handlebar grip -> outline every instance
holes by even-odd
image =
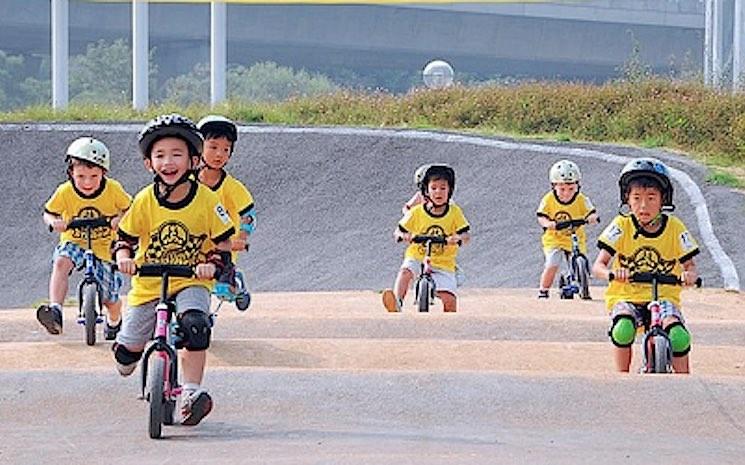
[[[161,277],[167,273],[170,277],[177,277],[190,278],[194,276],[194,271],[191,266],[179,265],[155,264],[143,264],[138,267],[137,274],[142,277]]]

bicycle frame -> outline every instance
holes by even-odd
[[[652,288],[652,300],[648,303],[647,308],[650,312],[650,325],[648,330],[644,334],[642,338],[643,358],[643,362],[641,370],[645,373],[651,373],[655,372],[654,362],[651,355],[656,349],[654,341],[657,336],[663,337],[667,342],[666,347],[667,355],[666,353],[667,366],[664,367],[665,372],[671,372],[672,351],[668,334],[662,328],[661,308],[658,295],[658,282],[656,277],[653,277],[651,282]]]

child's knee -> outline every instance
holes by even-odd
[[[690,352],[691,346],[691,339],[690,334],[685,326],[678,319],[672,319],[671,323],[665,323],[664,330],[668,335],[670,342],[673,354],[676,357],[681,357],[686,355]]]
[[[65,275],[69,275],[74,268],[74,264],[72,260],[68,257],[64,256],[57,256],[53,263],[53,267],[54,271],[56,271]]]
[[[455,312],[457,309],[457,299],[455,295],[448,291],[437,291],[438,298],[442,301],[443,305],[443,310],[446,312]]]

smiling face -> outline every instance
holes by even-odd
[[[166,185],[173,185],[179,181],[185,173],[193,167],[196,162],[190,157],[187,143],[182,139],[175,137],[165,137],[156,141],[152,146],[150,153],[150,157],[145,159],[145,166],[159,176]]]
[[[86,195],[90,195],[94,193],[100,188],[104,175],[104,170],[100,167],[91,165],[78,161],[73,161],[70,170],[70,175],[77,190]]]
[[[572,200],[578,191],[579,187],[577,183],[564,183],[560,182],[558,183],[554,183],[553,187],[557,197],[560,201],[566,203]]]
[[[230,158],[232,147],[232,143],[225,137],[217,137],[205,140],[203,151],[203,158],[208,167],[212,169],[219,169],[223,168]]]
[[[643,224],[647,224],[654,220],[660,213],[662,206],[662,194],[659,188],[655,187],[645,187],[631,184],[633,185],[630,187],[627,201],[630,209],[634,216]]]
[[[428,197],[436,207],[443,206],[448,202],[450,189],[448,181],[442,178],[433,178],[429,180],[427,187]]]

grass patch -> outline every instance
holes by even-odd
[[[232,100],[211,109],[206,104],[181,107],[171,104],[154,106],[141,113],[130,108],[95,105],[75,105],[63,111],[55,111],[48,107],[33,107],[0,114],[0,122],[65,121],[145,121],[158,114],[176,111],[195,119],[209,113],[219,113],[244,124],[337,125],[368,127],[413,128],[444,130],[522,138],[536,138],[562,141],[619,142],[652,148],[662,146],[689,154],[708,165],[718,167],[717,182],[732,182],[721,177],[728,172],[738,179],[745,179],[736,172],[745,168],[745,94],[726,94],[713,91],[698,83],[655,79],[639,82],[616,82],[599,85],[568,83],[531,83],[503,86],[453,87],[438,90],[416,89],[404,95],[395,95],[379,92],[341,91],[314,97],[297,97],[278,102],[251,102]]]
[[[731,187],[740,189],[745,188],[745,182],[740,178],[734,174],[716,168],[712,168],[706,180],[710,183],[715,185]]]

